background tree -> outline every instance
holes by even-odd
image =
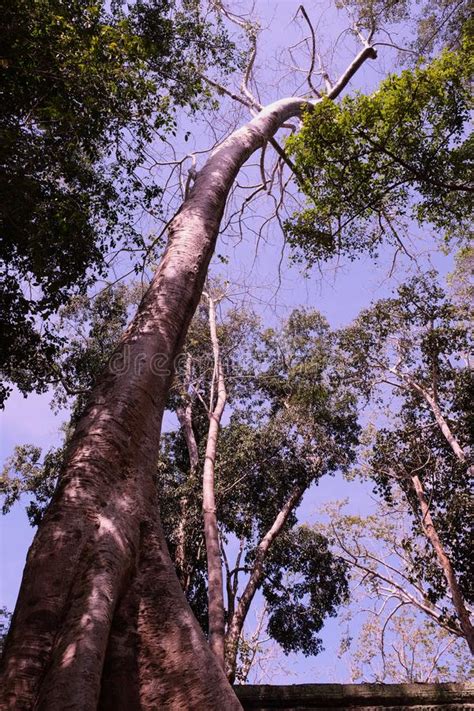
[[[341,660],[346,660],[352,682],[381,683],[398,683],[463,681],[470,676],[472,660],[461,629],[453,613],[453,602],[448,595],[433,601],[430,591],[430,583],[425,578],[419,564],[423,558],[426,566],[436,566],[434,554],[427,548],[425,538],[413,532],[413,514],[402,492],[400,490],[390,505],[383,500],[378,500],[371,513],[363,516],[346,511],[347,501],[335,502],[324,507],[323,513],[329,518],[315,528],[330,539],[332,553],[347,563],[351,603],[341,615],[341,627],[347,626],[341,638],[339,653]]]
[[[351,583],[351,593],[352,605],[346,616],[352,616],[354,609],[359,612],[370,610],[372,616],[378,617],[377,627],[383,636],[385,622],[389,624],[391,617],[411,612],[418,620],[424,614],[428,621],[437,625],[454,640],[463,638],[463,632],[455,617],[452,600],[445,594],[434,600],[430,587],[430,579],[425,576],[425,568],[433,569],[439,578],[434,552],[427,547],[425,537],[413,532],[413,514],[406,501],[403,492],[395,490],[393,501],[389,505],[383,500],[376,500],[372,514],[358,515],[344,510],[348,504],[347,500],[327,504],[321,511],[329,519],[314,526],[316,530],[327,537],[331,544],[331,551],[348,565],[348,572]]]
[[[215,489],[216,517],[220,527],[226,576],[225,644],[227,673],[232,680],[235,676],[238,649],[245,621],[256,592],[261,588],[267,602],[268,632],[287,652],[301,650],[307,654],[316,654],[322,645],[316,633],[321,629],[325,613],[333,614],[337,605],[344,597],[344,568],[332,560],[323,538],[304,527],[297,526],[296,509],[306,491],[325,474],[347,467],[353,458],[358,429],[353,394],[341,384],[335,385],[334,353],[329,347],[334,341],[327,323],[317,312],[295,311],[280,330],[270,329],[259,333],[253,319],[234,311],[227,315],[219,329],[222,373],[233,410],[229,424],[221,428],[215,460]],[[170,536],[175,557],[183,559],[181,551],[188,550],[186,561],[194,566],[193,576],[186,575],[189,597],[203,628],[209,627],[202,563],[203,542],[196,523],[200,506],[195,480],[186,477],[187,472],[203,470],[208,453],[208,428],[212,411],[207,404],[217,373],[215,366],[209,363],[212,339],[196,318],[191,328],[190,347],[183,355],[184,369],[174,389],[180,397],[175,405],[182,426],[180,432],[165,436],[166,459],[162,466],[168,486],[170,471],[175,484],[183,481],[181,493],[166,497],[174,508],[163,512],[165,530],[175,529]],[[238,542],[235,564],[231,563],[224,544],[228,539]],[[183,544],[182,537],[185,527],[190,532],[190,541]],[[242,572],[248,576],[242,583]]]
[[[413,513],[413,532],[424,537],[431,552],[427,555],[418,551],[415,557],[418,578],[429,581],[428,599],[434,603],[447,594],[451,597],[456,616],[470,649],[474,650],[474,638],[467,605],[472,602],[472,572],[469,567],[469,482],[472,469],[470,454],[472,426],[472,415],[469,402],[472,388],[472,372],[466,359],[471,347],[466,308],[461,309],[448,300],[436,283],[434,273],[425,278],[415,279],[399,287],[396,297],[379,301],[361,314],[354,324],[341,334],[341,344],[347,354],[347,377],[358,384],[365,396],[380,398],[381,386],[392,390],[394,413],[388,424],[378,428],[368,457],[366,470],[389,505],[394,505],[394,490],[402,490]],[[407,538],[400,542],[407,552],[412,544]]]

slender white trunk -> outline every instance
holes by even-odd
[[[199,466],[199,457],[198,448],[193,428],[193,407],[192,400],[188,393],[192,372],[192,356],[188,354],[186,360],[185,387],[186,395],[188,398],[185,407],[178,407],[176,412],[186,443],[190,467],[189,465],[188,481],[192,480],[196,477]],[[187,540],[187,532],[186,527],[189,511],[189,501],[187,496],[182,496],[180,500],[180,519],[177,532],[177,541],[175,555],[175,563],[182,589],[186,593],[190,584],[192,565],[188,559]]]
[[[214,363],[214,369],[212,380],[209,415],[209,423],[203,471],[203,514],[207,561],[208,591],[209,644],[221,667],[224,668],[225,634],[225,618],[222,567],[215,499],[215,463],[220,425],[227,398],[224,375],[217,332],[215,303],[212,297],[208,294],[209,312],[209,323]],[[214,388],[217,384],[216,402],[214,406]]]
[[[438,425],[443,435],[455,454],[459,461],[466,464],[467,458],[463,449],[452,432],[447,421],[443,415],[441,409],[435,399],[424,389],[420,388],[426,401],[429,405],[432,411]]]
[[[468,459],[464,450],[453,433],[435,397],[425,388],[420,385],[408,375],[396,370],[395,372],[401,379],[406,381],[408,385],[422,395],[429,406],[439,428],[458,460],[464,464],[468,464]],[[474,473],[474,467],[470,466],[468,470],[470,473]]]

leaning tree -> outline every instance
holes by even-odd
[[[427,599],[432,607],[444,597],[450,598],[450,605],[444,605],[443,617],[460,630],[470,650],[474,654],[474,633],[469,607],[472,603],[472,570],[470,566],[469,513],[469,484],[472,479],[472,417],[470,405],[473,381],[470,354],[472,350],[471,311],[469,304],[457,307],[436,284],[437,274],[431,272],[400,285],[394,298],[380,300],[361,313],[354,323],[341,332],[340,342],[347,355],[347,377],[366,395],[377,401],[383,388],[395,394],[391,420],[378,428],[367,454],[366,471],[388,503],[396,510],[394,491],[401,490],[414,516],[413,534],[424,536],[428,551],[415,553],[416,545],[405,539],[403,545],[414,560],[412,578],[428,583]],[[429,551],[436,563],[429,561]]]
[[[366,106],[344,105],[342,117],[333,114],[334,103],[363,64],[376,56],[377,28],[386,9],[393,17],[399,3],[356,3],[352,5],[359,14],[352,31],[362,41],[361,49],[335,83],[322,71],[325,87],[315,88],[312,77],[317,55],[314,51],[307,81],[311,94],[285,97],[262,107],[244,82],[242,94],[234,94],[255,116],[219,144],[196,174],[181,208],[169,224],[167,247],[147,292],[103,375],[98,379],[68,446],[60,481],[30,549],[4,655],[2,686],[5,707],[19,709],[115,709],[241,708],[187,604],[168,553],[157,513],[158,499],[153,479],[157,460],[162,417],[177,358],[202,291],[209,262],[213,254],[227,198],[241,167],[253,153],[270,143],[290,166],[316,208],[324,208],[324,193],[327,188],[329,205],[335,204],[331,190],[341,176],[341,171],[332,179],[331,168],[346,160],[348,195],[343,204],[350,208],[352,226],[358,217],[385,220],[384,234],[390,229],[390,194],[395,208],[404,201],[398,185],[413,185],[423,196],[419,217],[439,221],[438,201],[456,210],[458,194],[466,189],[458,175],[468,155],[455,144],[450,161],[449,147],[462,135],[466,101],[465,78],[467,62],[462,46],[443,54],[440,60],[386,83]],[[323,210],[321,221],[313,224],[307,212],[290,233],[311,257],[317,244],[344,245],[344,211],[335,212],[336,228]],[[274,136],[291,118],[303,118],[307,128],[300,143],[292,146],[294,161],[276,142]],[[321,146],[332,136],[331,148],[345,141],[344,156],[316,152],[313,161],[311,137],[315,120],[319,128],[327,125],[330,136],[320,135]],[[414,137],[413,151],[406,155],[406,134],[394,131],[405,120]],[[313,180],[316,164],[327,157],[327,184]],[[424,152],[415,142],[421,125],[434,150]],[[356,201],[361,191],[373,189],[374,210]],[[358,174],[356,155],[362,151],[363,173]],[[219,0],[212,4],[235,20]],[[397,101],[403,105],[402,113],[391,110]],[[257,34],[244,22],[253,43]],[[357,137],[352,144],[346,137],[352,130]],[[397,148],[389,141],[393,136],[401,141]],[[392,83],[399,95],[393,100]],[[378,111],[383,119],[373,120]]]

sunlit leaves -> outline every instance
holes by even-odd
[[[469,230],[473,187],[469,181],[472,168],[472,141],[466,134],[471,102],[469,80],[472,75],[472,57],[467,29],[462,47],[456,52],[445,51],[429,64],[388,77],[374,94],[347,97],[338,105],[325,98],[305,113],[302,130],[288,139],[287,148],[294,159],[301,186],[308,197],[308,207],[287,222],[288,237],[297,258],[313,262],[340,253],[353,258],[360,252],[376,253],[382,239],[395,240],[393,222],[409,218],[433,225],[449,240],[465,237]]]

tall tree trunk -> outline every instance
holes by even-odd
[[[238,646],[244,623],[252,601],[264,575],[264,563],[269,550],[273,542],[281,532],[290,514],[299,503],[306,488],[304,485],[297,485],[293,489],[289,497],[279,512],[270,528],[257,546],[255,561],[249,579],[235,611],[229,623],[226,638],[226,645],[225,662],[227,676],[232,684],[235,679]]]
[[[178,407],[176,411],[177,415],[186,443],[190,467],[188,480],[193,481],[197,474],[199,466],[199,455],[198,448],[193,428],[193,405],[192,398],[188,393],[192,372],[192,356],[187,354],[186,361],[185,384],[185,396],[189,398],[185,407]],[[175,564],[182,589],[186,593],[190,585],[191,571],[192,566],[188,559],[186,526],[189,510],[189,501],[187,496],[182,496],[180,502],[180,520],[177,533],[177,542],[175,556]]]
[[[28,711],[36,705],[49,711],[96,709],[99,698],[102,668],[115,609],[136,570],[141,526],[150,524],[151,513],[149,503],[153,498],[153,472],[157,462],[162,416],[172,377],[173,365],[202,292],[207,269],[214,247],[226,197],[240,167],[288,118],[300,112],[302,100],[293,98],[276,102],[220,144],[197,177],[188,199],[170,226],[169,244],[163,259],[133,321],[125,333],[108,369],[92,392],[86,411],[78,424],[67,453],[63,473],[50,506],[30,549],[3,661],[2,692],[6,708]],[[211,681],[210,664],[201,684],[211,687],[216,707],[240,708],[236,698],[230,697],[224,673]],[[169,587],[155,598],[157,620],[165,604],[172,608],[176,620],[190,615],[184,598],[175,596],[166,604]],[[197,622],[193,622],[187,634],[196,639],[196,647],[181,658],[182,671],[193,665],[193,657],[206,656],[206,646]],[[149,642],[158,659],[167,643],[161,634]],[[171,561],[159,550],[167,564],[170,580],[175,574]],[[175,676],[165,684],[176,686],[176,698],[181,697]],[[145,702],[138,708],[152,709],[161,703],[157,696],[152,707]],[[173,709],[174,700],[167,698],[168,708]]]
[[[238,709],[231,687],[223,689],[222,673],[201,630],[196,624],[169,560],[162,531],[156,522],[143,528],[139,572],[122,603],[115,613],[102,678],[99,711],[128,711],[138,709],[191,709],[197,711],[204,709]]]
[[[457,440],[450,427],[448,422],[444,416],[436,398],[425,388],[421,386],[412,378],[408,375],[396,369],[395,371],[401,379],[406,381],[410,387],[420,394],[425,400],[429,406],[440,430],[458,460],[462,463],[468,465],[468,472],[470,475],[474,474],[474,465],[469,465],[468,458],[464,450]]]
[[[428,503],[421,480],[416,476],[410,476],[412,485],[418,499],[422,516],[421,523],[426,536],[431,544],[447,582],[448,588],[451,594],[453,604],[459,619],[459,623],[463,632],[470,650],[474,655],[474,629],[471,623],[469,613],[466,608],[463,596],[450,560],[439,537],[431,515]]]
[[[126,711],[182,708],[182,686],[189,669],[205,669],[201,675],[192,673],[193,689],[187,708],[239,709],[239,704],[217,662],[210,659],[205,640],[186,603],[161,535],[149,538],[154,550],[147,552],[156,565],[164,566],[154,575],[141,553],[141,531],[155,531],[156,517],[153,476],[158,454],[161,423],[174,365],[200,297],[229,190],[242,164],[290,118],[300,114],[304,101],[297,97],[275,101],[216,148],[198,175],[191,192],[169,227],[169,242],[162,261],[132,323],[126,331],[108,369],[93,390],[86,409],[71,440],[57,490],[30,549],[2,663],[0,700],[2,708],[29,711],[34,708],[50,711],[92,711],[98,707],[105,656],[114,668],[114,676],[127,673],[129,658],[119,643],[118,618],[123,606],[132,617],[138,596],[141,621],[136,628],[136,641],[148,660],[142,681],[140,668],[137,697]],[[350,65],[329,96],[336,97],[366,58],[375,56],[373,48],[367,46]],[[167,627],[153,627],[162,618],[164,609],[175,628],[168,638]],[[159,684],[151,691],[148,673],[155,664],[160,673]],[[144,579],[154,586],[153,594],[142,587]],[[176,659],[181,673],[176,674]]]
[[[214,364],[211,389],[209,413],[209,423],[203,471],[203,509],[204,531],[206,547],[208,583],[209,644],[221,667],[224,668],[225,638],[225,619],[223,585],[222,564],[215,499],[215,462],[219,429],[227,398],[224,375],[217,332],[215,303],[211,295],[207,295],[209,307],[209,322]],[[215,386],[217,386],[216,400],[214,405]]]

